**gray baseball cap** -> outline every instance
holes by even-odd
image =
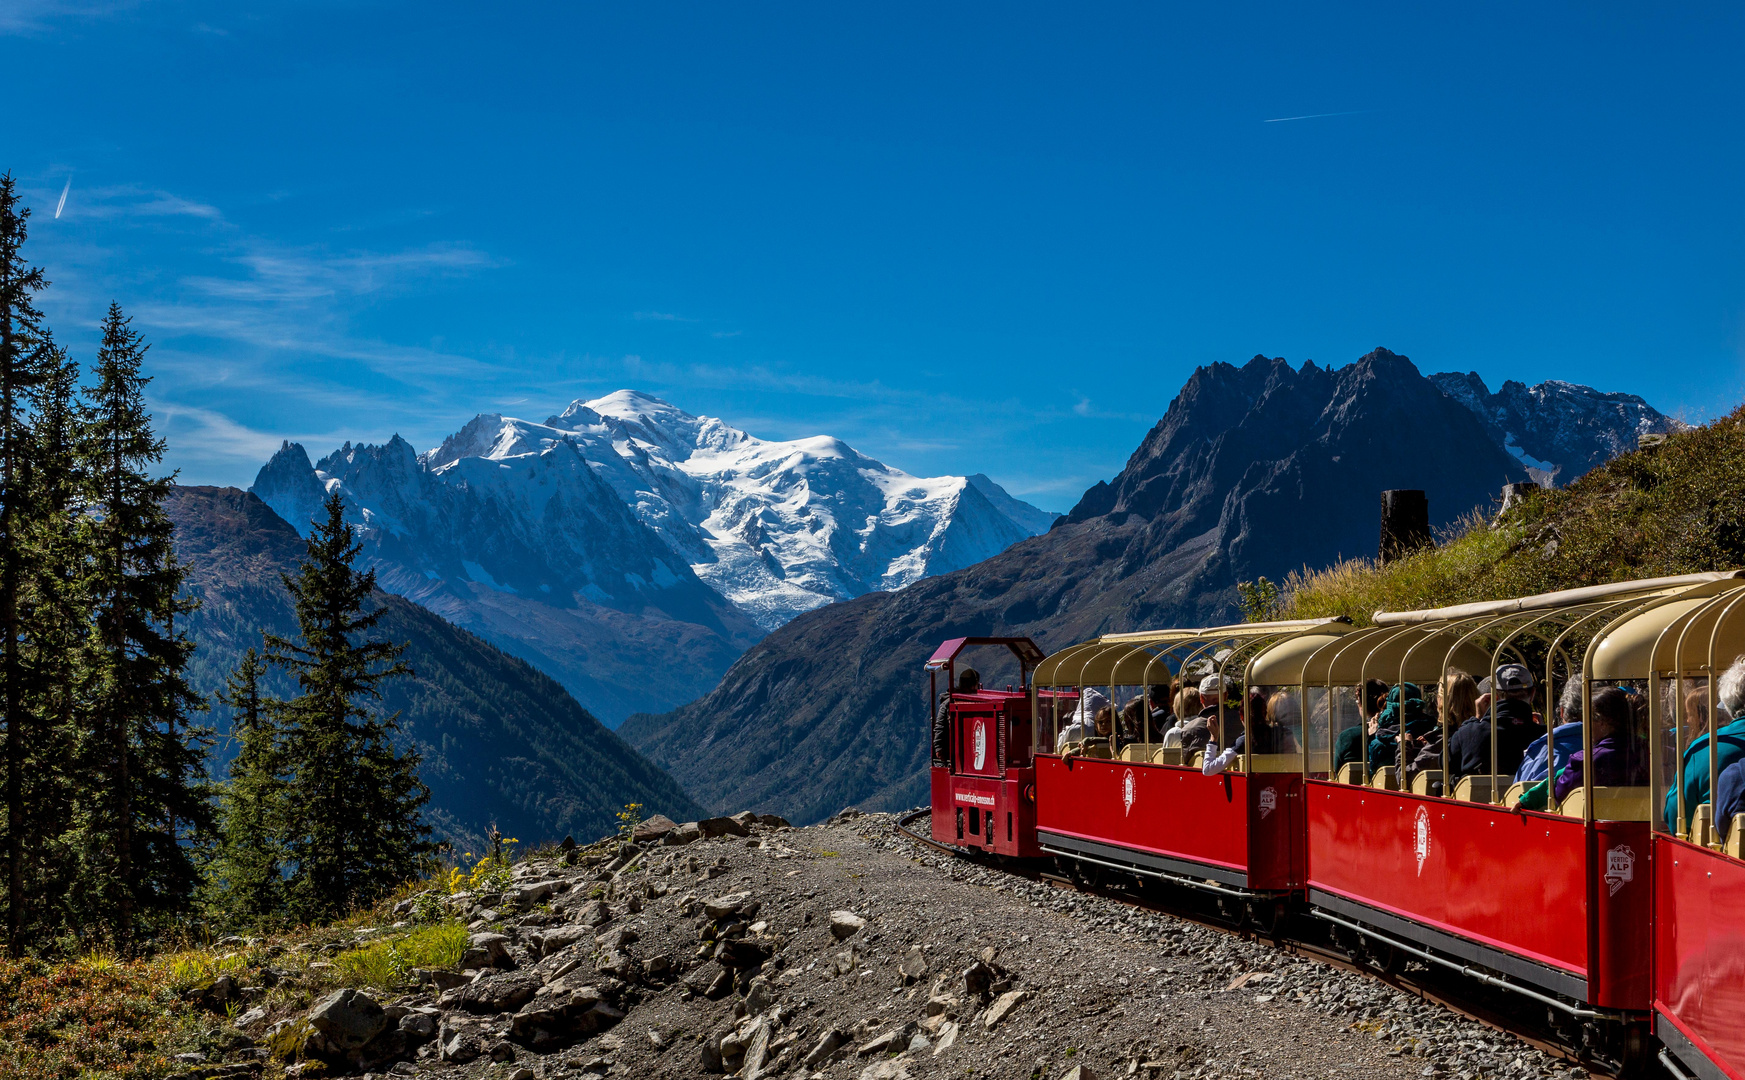
[[[1504,664],[1497,669],[1493,686],[1504,691],[1520,691],[1534,689],[1535,682],[1528,668],[1520,664]]]

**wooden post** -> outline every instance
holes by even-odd
[[[1423,490],[1407,489],[1384,490],[1381,494],[1381,520],[1379,550],[1380,563],[1387,564],[1419,548],[1429,546],[1432,542],[1429,524],[1427,495]]]

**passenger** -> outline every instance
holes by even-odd
[[[1335,744],[1334,770],[1336,774],[1344,764],[1361,761],[1365,742],[1364,727],[1354,726],[1341,730]],[[1365,683],[1363,694],[1363,715],[1370,720],[1369,726],[1372,735],[1377,726],[1374,721],[1390,688],[1386,683],[1372,678]]]
[[[1294,695],[1279,690],[1269,701],[1256,692],[1250,699],[1251,717],[1255,739],[1252,752],[1256,754],[1292,754],[1300,751],[1292,730],[1293,726],[1300,727],[1300,712]],[[1202,771],[1207,776],[1221,774],[1243,753],[1247,745],[1247,736],[1245,732],[1237,736],[1231,746],[1218,753],[1216,744],[1208,745]]]
[[[1499,776],[1512,778],[1539,728],[1532,707],[1533,677],[1524,665],[1506,664],[1499,668],[1493,681],[1496,700],[1493,706],[1498,724],[1495,770]],[[1449,739],[1449,783],[1464,776],[1490,773],[1492,769],[1491,750],[1491,715],[1482,709],[1486,702],[1480,697],[1480,714],[1463,723]]]
[[[1115,732],[1115,713],[1112,705],[1103,705],[1095,714],[1094,738],[1107,745],[1112,756],[1121,744],[1120,736]]]
[[[1198,691],[1201,707],[1200,712],[1182,726],[1181,746],[1185,753],[1201,750],[1214,740],[1224,689],[1223,678],[1215,673],[1204,677],[1199,684]]]
[[[1175,715],[1171,707],[1173,700],[1170,687],[1165,685],[1153,685],[1148,688],[1148,695],[1151,705],[1149,717],[1150,723],[1149,739],[1156,739],[1174,723]]]
[[[1418,773],[1427,770],[1440,770],[1443,765],[1443,734],[1442,717],[1446,712],[1451,730],[1476,713],[1477,685],[1468,673],[1459,669],[1448,669],[1441,680],[1439,700],[1446,703],[1445,711],[1440,705],[1425,703],[1436,724],[1422,736],[1409,735],[1402,741],[1403,785],[1409,786]],[[1441,781],[1433,781],[1433,787],[1439,788]],[[1433,790],[1432,794],[1440,794],[1440,790]]]
[[[1162,744],[1165,748],[1178,748],[1182,746],[1183,733],[1186,723],[1200,711],[1200,700],[1197,688],[1190,686],[1186,686],[1178,691],[1174,699],[1174,720],[1171,726],[1163,733]]]
[[[1121,709],[1119,720],[1119,734],[1123,745],[1141,740],[1144,735],[1146,715],[1144,698],[1136,697]]]
[[[1108,698],[1095,688],[1087,687],[1081,691],[1079,708],[1074,712],[1072,722],[1061,730],[1056,742],[1055,752],[1061,754],[1070,743],[1081,742],[1094,734],[1094,718],[1097,711],[1108,704]]]
[[[949,722],[949,706],[954,692],[950,688],[940,695],[933,723],[933,764],[937,766],[949,766],[951,761],[951,746]],[[958,672],[956,693],[967,694],[978,692],[980,688],[980,673],[972,667],[965,667]]]
[[[1592,701],[1593,739],[1593,783],[1597,786],[1642,786],[1648,782],[1647,749],[1635,732],[1629,695],[1614,686],[1601,691]],[[1576,750],[1569,757],[1567,765],[1557,777],[1552,791],[1560,802],[1583,783],[1585,751]]]
[[[1716,722],[1726,724],[1717,729],[1718,757],[1720,771],[1745,758],[1745,656],[1739,656],[1718,679]],[[1685,817],[1682,832],[1687,832],[1697,806],[1709,799],[1709,768],[1708,735],[1705,731],[1690,739],[1682,759]],[[1668,790],[1664,807],[1665,821],[1676,822],[1678,790]]]
[[[1528,747],[1521,765],[1514,776],[1514,781],[1531,783],[1543,780],[1547,777],[1566,768],[1571,754],[1579,751],[1582,745],[1582,722],[1583,718],[1582,695],[1583,684],[1581,675],[1574,675],[1566,683],[1556,708],[1558,723],[1552,730],[1550,762],[1547,761],[1546,738],[1542,733]]]
[[[1384,708],[1372,727],[1372,735],[1368,747],[1369,762],[1372,768],[1389,767],[1398,764],[1400,739],[1422,739],[1439,726],[1435,717],[1426,704],[1421,690],[1415,683],[1405,682],[1389,691]]]
[[[1722,770],[1718,778],[1715,804],[1717,809],[1717,828],[1722,839],[1726,840],[1735,816],[1745,810],[1745,760],[1740,760]]]

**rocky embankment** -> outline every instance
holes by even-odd
[[[457,971],[414,971],[418,992],[396,997],[338,988],[289,1016],[258,1008],[236,1020],[262,1046],[237,1052],[237,1064],[201,1066],[196,1074],[216,1077],[279,1067],[259,1060],[268,1051],[299,1060],[288,1074],[365,1073],[477,1080],[526,1080],[564,1076],[802,1078],[809,1080],[892,1080],[929,1077],[1443,1077],[1458,1080],[1582,1075],[1511,1038],[1354,973],[1276,951],[1191,922],[975,867],[893,835],[890,817],[847,811],[820,826],[800,829],[750,814],[678,826],[659,820],[641,829],[642,842],[619,851],[603,845],[516,865],[513,884],[501,893],[440,898],[469,924],[470,946]]]

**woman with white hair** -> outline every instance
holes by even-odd
[[[1721,675],[1716,686],[1717,702],[1716,731],[1718,771],[1724,771],[1732,764],[1745,759],[1745,656],[1739,656]],[[1668,790],[1664,809],[1664,821],[1682,826],[1675,831],[1687,832],[1697,807],[1709,799],[1710,772],[1708,735],[1705,731],[1690,740],[1684,753],[1681,767],[1685,814],[1683,822],[1678,822],[1678,790]]]

